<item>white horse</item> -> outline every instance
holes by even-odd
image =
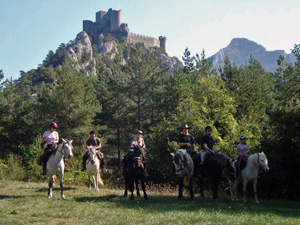
[[[70,159],[73,155],[72,150],[73,150],[72,141],[73,140],[69,141],[62,139],[62,143],[58,145],[57,149],[54,152],[51,156],[47,163],[47,176],[49,180],[48,198],[52,198],[52,191],[54,180],[54,175],[58,175],[60,178],[61,198],[65,200],[65,197],[63,193],[63,187],[64,169],[65,167],[63,159],[64,156]]]
[[[100,175],[100,169],[99,171],[100,162],[96,154],[97,153],[95,147],[93,146],[88,146],[87,149],[88,149],[89,157],[87,161],[86,162],[86,166],[87,172],[89,179],[89,189],[91,189],[91,175],[93,179],[94,189],[98,191],[99,191],[98,185],[99,183],[102,187],[103,186],[103,182]]]
[[[249,182],[253,182],[254,196],[256,204],[257,203],[259,203],[257,195],[257,182],[258,174],[261,169],[265,172],[269,172],[268,161],[263,151],[262,153],[258,153],[251,155],[248,159],[246,167],[242,170],[241,171],[241,179],[243,182],[243,199],[245,203],[246,201],[247,187],[247,183]],[[236,179],[234,187],[234,196],[230,199],[234,200],[232,201],[237,200],[238,202],[237,193],[238,195],[237,190],[239,182],[239,179]]]

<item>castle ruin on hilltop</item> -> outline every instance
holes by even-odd
[[[120,41],[125,37],[127,42],[132,43],[143,43],[147,48],[154,47],[160,47],[166,51],[166,37],[160,36],[159,39],[142,35],[136,34],[130,32],[127,24],[122,23],[122,10],[114,10],[110,9],[106,12],[104,11],[100,11],[96,13],[96,23],[89,20],[83,20],[83,31],[84,31],[95,40],[102,34],[105,36],[110,33],[112,36]]]

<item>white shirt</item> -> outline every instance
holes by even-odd
[[[131,147],[132,146],[133,147],[135,145],[139,145],[141,147],[145,147],[144,141],[142,137],[138,140],[137,141],[137,137],[135,137],[132,141]]]
[[[59,136],[57,131],[53,131],[51,134],[51,131],[47,130],[49,131],[45,131],[43,135],[43,138],[46,138],[47,141],[46,142],[47,146],[49,144],[55,143],[53,142],[58,142],[59,140]]]

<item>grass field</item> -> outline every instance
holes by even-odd
[[[52,199],[46,199],[47,187],[47,183],[31,183],[0,180],[0,224],[113,224],[111,225],[123,224],[234,224],[300,224],[300,202],[294,202],[282,200],[265,200],[261,199],[261,203],[257,206],[252,199],[247,203],[232,203],[228,196],[221,196],[220,201],[216,203],[211,201],[211,198],[201,199],[197,193],[195,202],[191,202],[187,196],[180,202],[176,202],[176,193],[170,194],[164,194],[149,192],[149,200],[145,202],[142,197],[134,200],[129,200],[122,196],[123,191],[116,189],[102,189],[98,192],[90,190],[86,187],[68,186],[65,187],[65,194],[68,200],[60,200],[60,194],[59,187],[56,183],[54,190]]]

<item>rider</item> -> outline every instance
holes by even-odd
[[[183,149],[195,151],[195,141],[192,135],[190,134],[189,133],[189,126],[186,124],[185,123],[182,127],[183,131],[178,137],[177,142],[181,149]]]
[[[204,162],[205,154],[209,152],[215,154],[216,152],[213,148],[214,142],[213,138],[211,136],[212,128],[210,126],[206,126],[208,127],[205,127],[205,134],[202,138],[202,142],[201,159],[201,165],[204,165]]]
[[[187,152],[191,157],[193,161],[194,165],[194,175],[196,176],[200,176],[199,171],[200,173],[199,163],[199,159],[197,158],[197,154],[195,150],[195,142],[194,137],[190,134],[189,133],[189,126],[186,124],[185,123],[182,127],[183,131],[178,137],[177,142],[181,149],[186,149]]]
[[[86,142],[86,149],[89,146],[94,146],[96,150],[96,154],[98,158],[100,161],[100,165],[101,171],[102,171],[106,170],[104,168],[105,163],[104,156],[102,152],[100,152],[101,147],[101,142],[99,138],[97,137],[96,136],[95,131],[91,130],[93,131],[90,131],[90,137]],[[86,168],[86,162],[89,156],[89,152],[87,150],[83,156],[82,170],[83,172]]]
[[[247,162],[249,156],[248,153],[250,153],[249,145],[246,142],[246,137],[242,135],[241,137],[240,135],[240,142],[241,142],[237,147],[237,151],[238,157],[236,161],[236,177],[239,178],[240,172],[240,165],[242,160],[245,160]]]
[[[122,169],[126,167],[128,157],[133,154],[134,148],[135,147],[139,147],[140,151],[141,150],[143,158],[143,163],[145,172],[145,176],[149,176],[149,174],[147,172],[147,160],[145,150],[146,147],[145,142],[142,136],[143,134],[144,133],[140,130],[139,129],[136,133],[136,138],[135,136],[131,143],[130,148],[128,152],[123,158],[121,161],[121,166],[122,168],[121,170],[120,173],[123,173]]]
[[[47,145],[41,157],[42,162],[42,166],[43,170],[42,175],[46,175],[46,164],[50,157],[52,153],[53,153],[57,146],[57,144],[59,140],[59,135],[57,131],[55,130],[58,128],[57,123],[53,122],[52,121],[49,125],[49,130],[45,131],[42,137],[42,138],[46,143]]]

